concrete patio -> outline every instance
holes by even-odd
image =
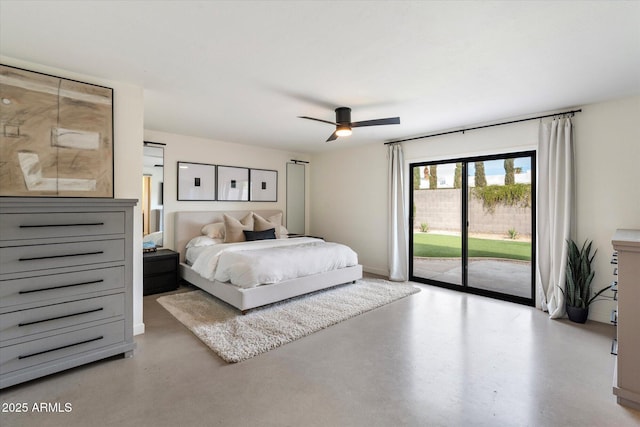
[[[471,258],[469,262],[468,273],[469,286],[476,288],[498,292],[531,299],[531,263],[527,261],[519,261],[489,258]],[[462,285],[462,270],[460,258],[427,258],[413,257],[413,276],[455,284]]]

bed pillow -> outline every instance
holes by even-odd
[[[254,222],[252,214],[251,212],[240,220],[238,220],[226,214],[223,215],[225,228],[225,234],[224,243],[231,243],[247,241],[243,232],[244,230],[253,231],[254,227]]]
[[[208,246],[216,244],[224,243],[224,239],[214,239],[207,236],[199,236],[192,239],[187,243],[186,248]]]
[[[253,231],[243,230],[243,232],[247,241],[265,240],[270,239],[276,239],[275,228],[270,229],[261,231]]]
[[[279,229],[279,237],[277,238],[288,238],[288,234],[289,234],[288,230],[283,226],[280,226]]]
[[[280,237],[281,233],[280,229],[282,221],[282,213],[271,216],[267,219],[265,219],[259,215],[253,212],[254,228],[255,231],[264,231],[273,228],[275,231],[276,238]]]
[[[215,239],[224,239],[225,235],[225,226],[224,222],[216,222],[218,223],[213,223],[203,226],[201,230],[201,234],[209,237]]]

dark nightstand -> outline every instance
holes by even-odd
[[[179,254],[169,249],[160,249],[154,252],[148,252],[143,254],[143,296],[152,294],[174,290],[178,288],[178,266]]]

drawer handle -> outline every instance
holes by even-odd
[[[103,251],[97,251],[93,252],[89,252],[72,254],[58,255],[47,256],[39,257],[19,258],[19,261],[32,261],[37,260],[52,259],[59,258],[72,257],[90,255],[95,255],[102,254],[105,252]]]
[[[19,360],[28,358],[55,351],[75,346],[91,342],[100,340],[104,338],[105,337],[101,336],[99,337],[98,337],[83,341],[72,344],[67,345],[51,349],[34,353],[23,355],[18,356]]]
[[[78,286],[84,285],[93,284],[104,282],[103,278],[98,280],[78,283],[58,286],[44,288],[32,290],[20,291],[17,293],[22,294],[26,294],[38,292],[51,290]]]
[[[40,323],[56,320],[70,317],[82,315],[96,312],[101,311],[103,310],[102,306],[101,308],[84,311],[82,312],[74,313],[66,315],[54,317],[46,319],[34,321],[24,323],[20,323],[19,322],[18,327],[22,327]]]
[[[54,227],[64,227],[85,226],[95,226],[104,225],[104,222],[99,222],[95,223],[84,223],[62,224],[52,224],[30,225],[20,225],[19,228],[33,228]]]

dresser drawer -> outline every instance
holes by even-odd
[[[0,315],[0,345],[4,342],[17,338],[28,337],[32,335],[75,326],[83,323],[124,316],[124,293],[63,303],[7,313]]]
[[[125,232],[125,212],[67,212],[69,213],[31,213],[1,214],[0,219],[3,225],[1,240],[14,240],[48,238],[121,234]]]
[[[56,268],[124,260],[124,239],[116,239],[112,240],[102,240],[53,244],[4,247],[0,249],[0,270],[3,274],[19,272],[28,272]]]
[[[0,309],[28,304],[45,303],[52,300],[56,302],[66,298],[79,297],[97,292],[112,290],[125,290],[124,266],[94,269],[69,273],[55,274],[0,281]]]
[[[75,331],[56,335],[45,338],[3,347],[0,352],[0,372],[4,375],[10,372],[69,357],[119,343],[124,342],[124,320],[121,320]]]

